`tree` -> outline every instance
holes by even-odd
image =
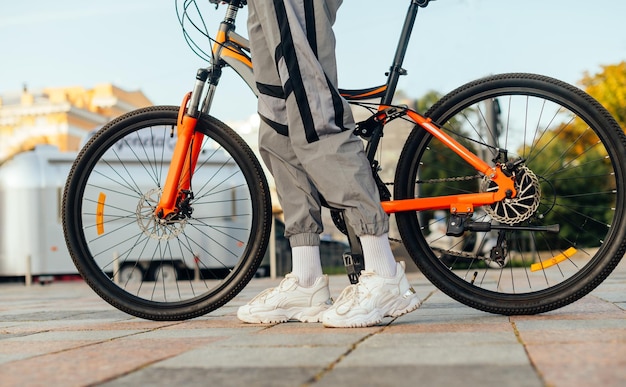
[[[602,66],[602,71],[591,76],[587,71],[584,76],[580,83],[588,93],[601,103],[614,117],[622,129],[626,130],[626,61],[622,61],[621,63],[613,65]]]

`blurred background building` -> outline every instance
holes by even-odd
[[[92,88],[87,88],[78,86],[70,87],[47,88],[40,90],[29,90],[25,85],[22,91],[4,93],[0,94],[0,164],[20,152],[33,149],[37,145],[44,144],[57,146],[60,151],[77,151],[81,140],[86,134],[103,125],[116,116],[138,108],[152,105],[151,101],[140,91],[127,91],[110,84],[99,84]]]

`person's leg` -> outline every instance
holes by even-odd
[[[396,264],[387,238],[388,216],[382,209],[378,192],[361,140],[353,134],[354,122],[349,105],[338,93],[333,28],[336,11],[342,1],[323,0],[303,2],[309,6],[301,9],[299,0],[274,1],[274,12],[281,29],[269,34],[268,40],[270,47],[276,46],[278,72],[285,92],[288,135],[292,149],[308,178],[331,206],[343,209],[346,219],[361,239],[365,261],[365,271],[361,273],[359,283],[348,287],[333,306],[324,313],[322,321],[328,327],[356,327],[376,325],[386,316],[398,316],[416,309],[421,303],[406,277],[403,264]],[[314,28],[307,21],[315,20]]]
[[[344,209],[347,220],[363,241],[366,264],[377,272],[364,272],[358,289],[368,289],[369,299],[348,297],[346,291],[342,294],[339,313],[335,309],[325,324],[329,326],[368,326],[379,322],[383,315],[398,315],[414,309],[419,303],[408,283],[401,266],[397,268],[387,241],[388,217],[382,209],[369,164],[364,154],[362,141],[353,134],[354,122],[348,104],[338,95],[332,26],[336,11],[341,2],[337,0],[309,0],[259,1],[251,0],[249,4],[254,17],[250,26],[252,55],[256,70],[260,64],[258,47],[255,55],[254,36],[264,36],[265,53],[272,53],[279,80],[278,86],[267,67],[255,72],[260,93],[259,110],[263,125],[274,130],[261,130],[260,146],[263,157],[275,178],[287,222],[285,235],[289,237],[292,247],[318,245],[321,228],[317,188],[331,206]],[[304,291],[291,283],[283,284],[289,277],[278,288],[270,291],[269,296],[258,297],[248,306],[240,308],[240,312],[270,308],[268,312],[274,319],[278,313],[281,319],[293,311],[280,305],[287,292],[300,293]],[[319,226],[319,230],[311,227],[312,223]],[[315,300],[317,307],[322,297]],[[349,305],[347,314],[342,311]]]
[[[381,235],[362,235],[359,237],[362,247],[364,258],[364,265],[365,269],[384,277],[394,277],[396,274],[396,261],[392,252],[388,237],[388,233],[384,233]]]
[[[263,134],[261,143],[264,148],[266,163],[270,155],[274,158],[269,160],[283,204],[293,203],[301,211],[308,209],[297,197],[306,197],[309,204],[315,202],[318,189],[330,205],[344,210],[346,219],[362,238],[366,269],[391,277],[395,275],[396,265],[387,239],[388,217],[381,208],[377,188],[374,183],[370,167],[364,153],[362,141],[353,134],[354,121],[350,107],[338,92],[334,34],[332,28],[341,0],[288,0],[259,3],[257,8],[263,7],[266,15],[260,22],[270,52],[275,52],[274,62],[265,65],[276,65],[278,78],[260,81],[262,90],[278,90],[274,98],[264,95],[265,101],[259,111],[264,123],[286,136],[280,139],[274,134]],[[286,219],[295,221],[286,225],[286,236],[300,234],[302,229],[311,229],[305,214],[291,216],[289,208],[285,208]],[[291,169],[296,162],[301,176],[296,178],[297,184],[291,183],[289,179],[298,175]],[[287,148],[294,152],[289,160],[283,157]],[[287,176],[286,181],[278,181],[282,176]],[[253,51],[253,62],[257,63]],[[267,83],[273,87],[264,87]]]
[[[284,94],[273,55],[274,50],[268,47],[261,20],[268,20],[267,6],[271,3],[265,0],[256,1],[250,0],[248,27],[259,97],[259,113],[262,119],[259,136],[260,152],[266,165],[275,179],[278,196],[285,214],[286,231],[285,236],[289,238],[292,249],[292,272],[285,277],[278,287],[266,290],[238,309],[238,318],[249,323],[267,323],[282,322],[294,319],[305,322],[320,322],[323,313],[331,303],[327,277],[323,275],[319,253],[319,235],[322,231],[321,210],[317,191],[302,168],[292,149],[288,134]]]
[[[361,141],[351,133],[354,123],[349,105],[338,95],[334,40],[332,28],[340,1],[330,0],[304,2],[291,0],[276,2],[250,2],[255,24],[250,32],[255,74],[259,91],[259,113],[262,119],[260,139],[261,154],[276,181],[277,191],[285,214],[286,226],[285,234],[293,247],[320,245],[316,235],[322,230],[318,192],[316,186],[325,187],[324,196],[329,203],[346,209],[346,217],[358,223],[357,232],[371,234],[371,243],[365,243],[366,260],[372,268],[384,275],[394,275],[395,261],[385,238],[373,238],[374,234],[382,235],[386,229],[387,217],[380,207],[376,188],[373,184],[368,164],[364,156]],[[378,218],[379,230],[363,225],[370,218]],[[299,251],[294,251],[294,257],[297,262],[300,256]],[[310,269],[318,274],[322,266]],[[359,207],[368,208],[365,214]],[[294,261],[294,268],[302,266]],[[317,182],[311,182],[312,175]]]
[[[288,125],[284,93],[275,58],[276,45],[269,45],[266,36],[275,34],[276,22],[271,1],[251,1],[249,12],[249,32],[256,79],[259,92],[259,113],[262,119],[260,129],[259,142],[261,156],[274,178],[279,200],[285,216],[285,236],[289,239],[292,250],[292,273],[300,279],[303,286],[311,286],[322,273],[321,263],[319,259],[319,235],[322,231],[321,210],[318,192],[307,176],[293,150],[288,135]]]

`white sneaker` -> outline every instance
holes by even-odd
[[[417,309],[420,305],[420,300],[406,278],[403,262],[397,264],[396,275],[393,279],[379,276],[372,272],[362,271],[358,283],[347,287],[332,306],[324,314],[322,320],[325,327],[364,327],[376,325],[381,322],[384,317],[397,317]]]
[[[317,279],[312,287],[303,287],[299,285],[297,277],[291,274],[287,274],[278,287],[267,289],[255,297],[247,304],[238,308],[237,317],[241,320],[248,323],[276,323],[297,320],[303,322],[321,322],[322,315],[332,303],[328,285],[328,277],[325,275]]]

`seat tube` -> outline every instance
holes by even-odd
[[[386,91],[380,103],[381,106],[391,105],[394,97],[400,76],[407,73],[402,67],[408,48],[409,40],[416,20],[419,7],[419,3],[413,0],[409,6],[403,25],[392,64],[388,74]],[[366,146],[366,155],[371,164],[374,160],[382,135],[383,123],[378,128],[376,128]]]
[[[386,93],[381,102],[382,105],[390,105],[392,102],[400,76],[406,74],[405,70],[402,67],[408,49],[409,41],[416,19],[419,7],[417,3],[414,0],[409,6],[407,11],[394,57],[388,76],[387,89]]]

